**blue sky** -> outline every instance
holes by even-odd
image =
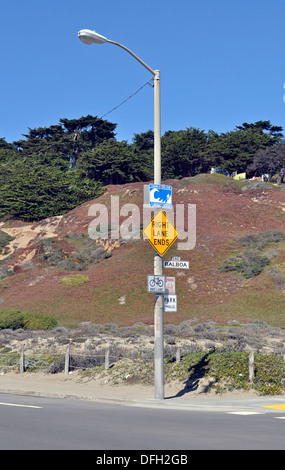
[[[83,28],[94,29],[101,34],[128,47],[151,67],[161,71],[161,90],[162,134],[168,130],[178,130],[193,126],[202,129],[226,132],[245,122],[268,120],[285,128],[285,104],[283,99],[285,92],[285,0],[226,0],[110,0],[106,1],[86,0],[9,0],[0,0],[1,52],[0,93],[0,136],[10,142],[20,139],[29,129],[57,124],[60,118],[74,119],[89,114],[100,117],[107,113],[148,81],[152,75],[123,50],[110,44],[88,46],[81,43],[76,34]],[[117,139],[131,142],[134,134],[153,129],[153,89],[147,85],[135,96],[105,118],[117,124]]]

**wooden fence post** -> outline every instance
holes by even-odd
[[[254,353],[252,352],[250,352],[249,357],[249,379],[250,383],[252,383],[254,379]]]
[[[23,346],[21,351],[20,358],[20,373],[24,373],[25,369],[24,353],[24,348]]]
[[[109,369],[110,364],[109,362],[110,348],[108,347],[105,351],[105,370]]]
[[[65,357],[65,374],[69,374],[69,369],[70,353],[70,345],[68,345],[66,350]]]
[[[178,347],[176,351],[176,363],[179,363],[181,358],[181,349]]]

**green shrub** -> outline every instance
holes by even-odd
[[[25,327],[24,326],[24,313],[18,310],[7,310],[9,311],[4,311],[0,312],[0,329],[10,329],[14,330]]]
[[[25,313],[24,314],[24,329],[35,330],[49,330],[55,328],[57,325],[57,321],[53,318],[39,314]]]
[[[244,251],[233,257],[231,257],[224,261],[223,266],[219,269],[222,271],[235,271],[240,273],[247,279],[254,277],[261,273],[266,265],[270,264],[270,259],[263,255],[261,252],[268,244],[282,242],[285,238],[285,234],[276,230],[269,230],[264,232],[253,234],[249,234],[242,237],[237,240],[239,243],[245,247]]]
[[[39,314],[34,314],[27,312],[23,312],[19,310],[15,310],[11,309],[0,312],[0,329],[10,329],[14,330],[19,329],[44,330],[52,329],[57,326],[57,321],[50,317]]]
[[[49,237],[45,239],[40,242],[39,245],[45,247],[43,248],[50,247],[54,242],[55,244],[55,239],[51,237]]]
[[[44,253],[43,258],[46,261],[50,264],[54,266],[55,266],[64,259],[64,255],[62,250],[61,248],[57,248],[53,250],[52,251]]]
[[[14,271],[8,266],[3,266],[0,270],[0,280],[4,279],[10,276],[14,275]]]
[[[254,250],[250,249],[246,249],[240,254],[234,257],[229,258],[226,260],[221,268],[221,271],[235,271],[241,273],[244,277],[248,279],[256,276],[261,273],[264,267],[270,263],[270,261],[267,257],[263,256]]]
[[[70,287],[79,286],[83,284],[89,280],[88,276],[79,274],[76,275],[64,277],[60,280],[60,283],[66,286],[72,286]]]
[[[261,250],[265,248],[268,244],[273,243],[279,243],[285,239],[285,234],[279,231],[273,229],[261,233],[253,234],[246,235],[238,239],[238,242],[244,246],[252,249]]]
[[[212,350],[208,352],[202,351],[195,353],[189,353],[182,356],[181,360],[178,364],[168,360],[165,365],[165,379],[168,381],[172,379],[176,379],[193,387],[197,387],[200,380],[204,377],[208,378],[210,382],[209,387],[213,389],[217,393],[236,390],[254,390],[260,395],[276,395],[284,393],[285,366],[283,358],[279,356],[254,354],[254,375],[253,384],[249,380],[249,353],[245,352],[219,351]]]
[[[10,236],[9,234],[1,230],[0,231],[0,250],[1,252],[3,248],[12,241],[15,237]]]

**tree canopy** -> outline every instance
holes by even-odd
[[[282,127],[272,126],[269,121],[259,121],[252,124],[244,123],[240,126],[237,126],[235,130],[224,133],[218,134],[214,132],[210,132],[207,148],[205,154],[205,158],[211,165],[227,170],[230,174],[234,172],[246,172],[248,167],[252,162],[257,151],[271,146],[281,141],[282,137],[281,131]]]
[[[26,220],[36,220],[50,216],[62,214],[82,203],[98,196],[102,191],[103,185],[127,183],[137,181],[151,181],[153,177],[153,150],[154,136],[151,130],[134,135],[132,142],[118,141],[115,132],[117,124],[89,115],[76,119],[60,119],[59,123],[46,127],[28,129],[28,133],[23,135],[23,139],[8,144],[4,138],[0,138],[0,217],[9,216]],[[281,127],[272,125],[269,121],[258,121],[254,123],[245,123],[226,133],[208,132],[192,127],[176,131],[168,131],[161,137],[162,157],[162,179],[181,178],[207,172],[213,167],[226,170],[230,173],[250,171],[255,174],[266,173],[272,174],[279,173],[281,183],[285,174],[285,145]]]
[[[277,174],[279,175],[278,179],[278,183],[281,184],[285,176],[285,143],[280,143],[264,149],[260,149],[255,155],[252,163],[249,167],[249,170],[256,174],[268,174],[270,179]]]

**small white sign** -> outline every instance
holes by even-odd
[[[165,292],[168,294],[175,294],[175,277],[171,277],[167,276],[165,278]]]
[[[166,268],[172,268],[185,269],[189,269],[189,261],[181,261],[171,260],[169,261],[163,261],[163,267]]]
[[[149,208],[158,207],[166,209],[172,209],[172,188],[171,186],[152,184],[144,185],[144,207]]]
[[[149,204],[151,207],[172,208],[172,187],[170,186],[154,184],[149,184]]]
[[[164,311],[167,312],[177,312],[177,295],[164,295]]]
[[[148,292],[153,293],[164,293],[165,291],[165,276],[157,275],[148,275],[147,278]]]

